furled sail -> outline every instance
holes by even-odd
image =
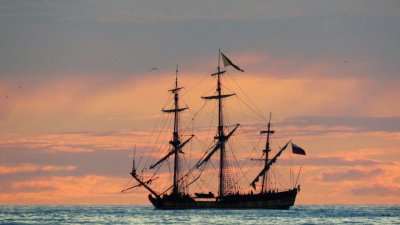
[[[229,97],[234,95],[236,94],[226,94],[224,95],[209,96],[205,96],[201,98],[209,100],[212,99],[216,99]]]
[[[167,113],[171,113],[184,111],[185,110],[189,108],[187,107],[183,108],[171,109],[162,109],[162,112]]]
[[[210,159],[213,154],[221,147],[222,143],[221,141],[218,141],[210,153],[203,159],[196,164],[197,169],[198,168]],[[232,135],[240,125],[241,124],[237,124],[235,128],[226,136],[225,135],[225,140],[223,141],[227,141]]]
[[[174,154],[175,154],[176,151],[180,151],[181,153],[181,149],[195,136],[193,134],[190,138],[185,141],[175,148],[174,148],[165,156],[157,162],[149,167],[151,168],[149,169],[152,169],[164,161],[170,156]]]

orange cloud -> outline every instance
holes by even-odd
[[[48,177],[30,181],[23,181],[12,184],[12,187],[14,191],[10,193],[0,193],[0,199],[2,204],[120,204],[145,203],[147,195],[142,191],[140,190],[132,194],[122,194],[120,192],[127,179],[101,176],[88,176],[76,177],[66,176],[64,177]]]
[[[37,133],[53,130],[81,130],[82,125],[89,130],[128,130],[134,127],[139,129],[148,128],[153,118],[157,118],[168,96],[167,90],[173,85],[173,77],[162,74],[152,75],[143,74],[144,78],[113,80],[100,75],[96,77],[86,76],[68,76],[62,80],[44,82],[38,87],[33,84],[23,89],[30,89],[16,94],[13,98],[8,100],[10,104],[6,108],[9,113],[0,129],[9,132]],[[395,115],[400,113],[400,108],[392,104],[400,93],[395,90],[385,90],[377,86],[385,98],[370,96],[369,91],[378,85],[367,79],[363,80],[352,78],[335,79],[331,78],[305,78],[301,75],[297,78],[282,78],[274,76],[267,76],[259,72],[240,74],[232,72],[224,77],[225,86],[229,88],[239,96],[240,103],[229,100],[233,106],[229,108],[240,112],[239,105],[244,106],[244,101],[251,105],[255,105],[264,112],[272,111],[277,118],[305,115],[376,115]],[[200,108],[203,102],[199,97],[206,94],[203,90],[215,90],[215,81],[207,74],[182,72],[180,83],[188,89],[184,94],[184,99],[191,109],[187,115],[194,113]],[[242,56],[250,61],[261,57],[257,56]],[[305,71],[304,74],[319,74],[311,69]],[[232,122],[236,121],[239,113],[234,113]]]
[[[52,165],[44,166],[40,166],[29,164],[21,164],[23,165],[7,166],[0,165],[0,174],[5,174],[22,173],[40,171],[71,171],[76,170],[76,167],[74,166],[50,166]]]

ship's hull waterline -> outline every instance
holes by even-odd
[[[182,200],[172,199],[155,198],[149,194],[149,199],[155,208],[160,209],[284,209],[288,209],[294,205],[297,193],[298,193],[299,189],[295,188],[287,191],[277,192],[271,192],[263,194],[233,195],[224,196],[223,200],[196,200],[191,198]]]

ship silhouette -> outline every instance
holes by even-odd
[[[146,169],[157,171],[149,179],[138,172],[135,163],[135,156],[133,160],[131,175],[138,184],[121,191],[124,192],[137,187],[144,187],[149,193],[148,198],[154,207],[160,209],[190,209],[213,208],[242,209],[260,208],[265,209],[288,209],[293,206],[300,188],[298,181],[301,169],[299,171],[296,181],[292,186],[285,189],[273,189],[268,187],[269,175],[269,171],[284,151],[290,146],[294,154],[306,155],[305,151],[290,140],[282,147],[278,149],[277,153],[272,157],[270,157],[271,151],[270,137],[276,132],[271,129],[271,112],[265,130],[260,131],[260,135],[265,135],[265,149],[260,150],[262,157],[254,160],[262,161],[262,168],[248,185],[255,190],[245,192],[231,187],[234,182],[227,174],[227,160],[226,156],[227,152],[227,143],[234,135],[240,125],[227,126],[224,123],[224,111],[223,100],[235,95],[234,93],[225,93],[221,78],[227,71],[221,69],[221,59],[224,66],[231,66],[237,70],[244,72],[241,68],[236,65],[225,55],[219,50],[217,71],[211,74],[217,81],[215,95],[200,97],[206,101],[216,101],[218,117],[217,130],[214,143],[188,172],[182,175],[181,166],[181,155],[183,155],[185,146],[193,139],[194,135],[191,135],[183,141],[179,128],[180,119],[180,114],[189,108],[180,106],[180,92],[183,87],[178,86],[178,68],[176,69],[175,84],[174,88],[169,90],[173,96],[173,107],[169,109],[161,109],[165,113],[173,114],[173,127],[172,138],[169,142],[170,147],[167,153],[157,161],[147,166]],[[187,188],[201,177],[205,168],[212,159],[218,159],[218,193],[215,194],[210,191],[205,193],[188,193]],[[158,191],[151,187],[152,182],[160,178],[156,176],[157,172],[164,162],[171,158],[173,161],[173,170],[172,185],[165,190]],[[194,177],[193,180],[187,180],[194,171],[200,171],[199,175]]]

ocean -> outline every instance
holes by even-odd
[[[151,206],[140,206],[133,205],[129,206],[0,206],[0,223],[5,224],[120,224],[231,224],[331,224],[400,224],[400,205],[394,206],[374,206],[373,205],[363,206],[295,206],[288,210],[225,210],[219,209],[215,210],[159,210],[155,209]]]

